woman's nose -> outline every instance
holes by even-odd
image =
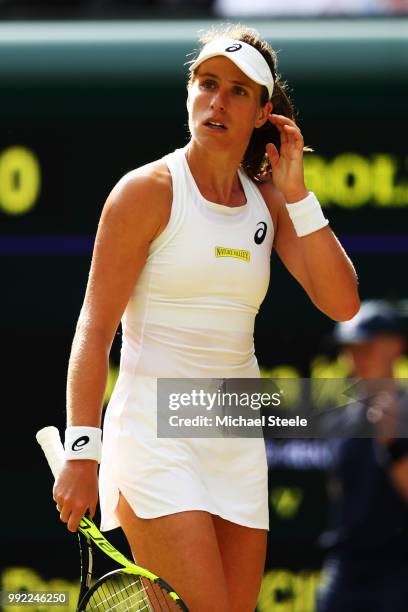
[[[216,92],[215,92],[210,105],[213,110],[222,111],[224,111],[226,106],[225,95],[222,91],[218,91]]]

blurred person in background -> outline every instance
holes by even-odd
[[[303,17],[382,15],[392,10],[388,5],[406,2],[407,0],[306,0],[253,0],[249,2],[245,0],[214,0],[214,10],[217,15],[228,17],[232,16],[236,17],[245,16],[249,17],[260,16]]]
[[[333,452],[333,477],[330,490],[336,515],[334,530],[323,535],[321,540],[328,553],[318,600],[317,612],[406,612],[408,608],[408,439],[390,437],[391,425],[402,411],[406,412],[408,406],[407,395],[393,378],[394,364],[406,348],[401,318],[391,305],[383,301],[368,301],[363,303],[359,312],[352,320],[335,325],[335,337],[345,355],[351,360],[352,375],[373,386],[379,383],[388,395],[385,418],[389,421],[378,437],[336,439],[329,442]],[[379,406],[368,392],[369,400],[347,407],[359,412],[357,419],[366,418],[368,407],[378,411]],[[335,418],[345,420],[351,416],[336,412]],[[333,429],[337,432],[342,424],[338,419]]]
[[[386,9],[387,12],[392,13],[403,15],[407,15],[408,13],[408,0],[384,0],[385,5]]]

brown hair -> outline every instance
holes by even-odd
[[[256,48],[262,55],[270,67],[274,81],[274,90],[270,100],[267,87],[262,87],[260,104],[264,106],[269,100],[273,105],[273,112],[283,115],[295,120],[295,111],[292,103],[287,93],[287,83],[282,81],[277,69],[277,54],[266,41],[262,40],[258,32],[253,29],[240,24],[223,24],[219,26],[215,26],[200,36],[199,41],[203,47],[207,43],[220,38],[229,38],[242,41]],[[247,175],[253,180],[260,181],[268,176],[271,169],[269,160],[266,154],[266,143],[272,143],[280,150],[280,137],[278,129],[268,121],[262,127],[254,129],[242,161],[242,166]],[[194,76],[190,75],[189,86]]]

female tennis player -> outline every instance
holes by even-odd
[[[104,207],[97,234],[88,285],[73,344],[68,373],[68,425],[65,442],[66,464],[53,490],[61,518],[73,532],[86,509],[93,516],[97,502],[97,465],[101,452],[101,412],[112,339],[122,318],[123,342],[119,377],[105,417],[101,469],[99,478],[103,531],[121,525],[138,562],[169,581],[193,612],[247,612],[255,608],[264,566],[268,524],[267,467],[263,439],[156,439],[156,378],[250,378],[260,376],[253,345],[254,320],[268,287],[272,246],[321,312],[336,320],[349,320],[360,308],[353,266],[330,229],[315,196],[305,187],[303,163],[304,142],[277,71],[276,55],[257,33],[242,26],[229,26],[204,36],[200,53],[190,65],[187,103],[191,138],[186,147],[127,174],[114,188]]]

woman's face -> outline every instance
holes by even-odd
[[[221,56],[208,59],[197,68],[189,89],[187,104],[189,115],[189,127],[192,138],[207,148],[214,150],[226,150],[239,148],[245,151],[254,128],[259,127],[266,122],[273,106],[268,102],[263,108],[260,104],[262,86],[249,79],[230,59]]]

